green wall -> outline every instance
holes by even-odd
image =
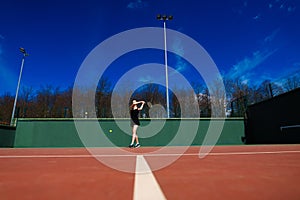
[[[84,119],[76,120],[76,124],[79,126],[80,132],[79,136],[73,119],[19,119],[17,125],[14,147],[81,147],[85,146],[92,147],[108,147],[116,145],[117,146],[124,147],[129,145],[131,138],[131,131],[130,124],[128,119],[104,119],[100,120],[94,119]],[[220,123],[225,119],[167,119],[163,125],[162,129],[150,137],[142,138],[144,134],[151,134],[148,129],[143,132],[144,128],[150,123],[156,127],[160,126],[161,120],[157,120],[141,119],[141,126],[138,131],[138,135],[140,136],[140,143],[144,146],[163,146],[168,145],[170,141],[172,141],[171,145],[201,145],[207,132],[208,128],[210,122],[214,124]],[[231,119],[229,118],[225,120],[224,126],[218,141],[216,145],[230,145],[243,144],[240,137],[244,136],[244,123],[243,119]],[[189,135],[193,132],[191,128],[194,123],[199,123],[198,129],[191,141],[189,141]],[[176,140],[171,140],[178,134],[182,135]],[[184,128],[179,131],[180,123],[184,124]],[[103,130],[97,130],[98,122]],[[118,127],[117,123],[123,127],[123,131]]]
[[[11,126],[8,126],[0,125],[0,147],[13,147],[14,145],[15,136],[16,128]]]

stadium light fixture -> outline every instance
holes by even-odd
[[[161,20],[163,21],[164,35],[164,40],[165,62],[165,69],[166,85],[166,92],[167,114],[167,118],[170,118],[170,114],[169,101],[169,97],[168,74],[168,70],[167,53],[167,43],[166,26],[166,21],[169,20],[173,20],[173,16],[171,15],[168,16],[164,14],[165,15],[158,14],[156,18],[158,19],[156,20]]]
[[[20,84],[22,74],[25,58],[25,57],[29,55],[29,53],[28,55],[24,48],[20,47],[22,48],[19,48],[20,52],[23,54],[23,58],[22,59],[20,72],[17,86],[16,93],[14,101],[13,109],[11,119],[10,125],[13,126],[14,124],[14,119],[15,111],[18,95]]]

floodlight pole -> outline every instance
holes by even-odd
[[[25,58],[25,57],[29,55],[26,52],[24,48],[21,48],[19,49],[22,54],[23,54],[23,58],[22,59],[20,72],[17,86],[15,98],[13,108],[11,119],[10,125],[13,126],[14,124],[14,119],[15,111],[18,95],[20,84],[22,74]]]
[[[164,38],[164,50],[165,64],[165,68],[166,86],[166,95],[167,113],[167,118],[170,118],[169,98],[169,90],[168,73],[168,68],[167,51],[167,42],[166,25],[166,21],[168,20],[172,20],[173,18],[173,16],[171,14],[170,16],[162,15],[158,14],[157,17],[158,20],[163,20]]]

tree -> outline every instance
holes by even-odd
[[[108,117],[112,117],[110,106],[111,107],[110,99],[111,101],[111,85],[108,79],[106,78],[102,78],[99,82],[96,93],[96,99],[95,106],[96,104],[97,117],[103,118]]]
[[[55,102],[53,107],[52,116],[50,117],[61,118],[68,118],[72,117],[72,88],[68,88],[67,90],[60,92],[57,93],[55,98]]]
[[[152,83],[148,83],[139,88],[134,92],[130,98],[130,102],[134,99],[140,99],[145,101],[149,103],[155,107],[153,107],[145,106],[142,113],[141,113],[143,117],[158,117],[160,118],[165,117],[164,112],[161,112],[161,109],[156,109],[158,104],[160,105],[164,105],[165,108],[166,106],[165,95],[163,91],[162,93],[163,88],[160,85]],[[151,108],[151,113],[150,111]]]
[[[211,111],[211,116],[214,117],[225,117],[226,104],[227,104],[226,98],[225,87],[222,79],[220,78],[219,78],[215,80],[211,86],[210,100],[212,112]]]
[[[182,118],[196,118],[200,116],[199,106],[198,101],[198,97],[195,93],[193,89],[188,90],[183,88],[179,89],[178,88],[174,88],[173,90],[171,103],[172,103],[171,109],[172,111],[173,116],[171,117]]]
[[[41,89],[37,92],[36,107],[37,114],[36,117],[48,118],[53,116],[52,115],[53,108],[55,104],[56,99],[59,92],[59,88],[57,87],[55,88],[50,85],[46,85],[46,86],[39,88]]]
[[[13,107],[14,99],[8,92],[1,97],[0,98],[0,122],[2,123],[9,124],[11,119],[12,111]]]
[[[172,109],[171,108],[172,112],[172,116],[176,118],[180,118],[181,116],[181,110],[180,103],[176,95],[176,93],[179,93],[179,89],[175,87],[173,92],[175,93],[171,93],[171,106],[170,106]]]
[[[24,118],[28,116],[31,116],[34,111],[32,108],[34,99],[34,95],[33,88],[31,87],[22,87],[20,94],[19,100],[17,106],[18,104],[18,112],[17,116],[20,117]]]
[[[236,79],[227,83],[227,87],[230,87],[231,89],[231,99],[230,103],[231,111],[231,116],[238,117],[243,117],[245,113],[248,103],[248,98],[251,92],[251,90],[246,83],[242,82],[240,79]]]
[[[284,83],[284,89],[287,91],[291,91],[299,87],[300,87],[300,82],[299,78],[300,79],[299,75],[295,74],[297,75],[295,75],[286,79]]]

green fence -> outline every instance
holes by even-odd
[[[15,136],[16,128],[11,126],[0,125],[0,147],[12,147],[14,146]]]
[[[114,146],[125,147],[130,143],[131,137],[131,131],[130,124],[128,119],[86,119],[76,120],[76,124],[80,124],[80,134],[79,136],[73,119],[19,119],[17,125],[14,147],[81,147],[85,146],[92,147],[107,147]],[[181,122],[188,124],[200,123],[196,134],[192,142],[186,141],[184,139],[172,144],[175,145],[201,145],[206,134],[210,123],[220,123],[224,120],[224,126],[218,141],[216,145],[230,145],[243,144],[240,138],[244,136],[244,123],[243,119],[229,119],[167,119],[160,131],[150,137],[143,138],[143,127],[150,123],[161,123],[161,120],[157,120],[141,119],[141,126],[139,129],[138,134],[140,137],[140,143],[144,146],[163,146],[168,145],[178,132],[178,128]],[[187,125],[184,131],[188,138],[191,131]],[[101,127],[101,131],[95,131],[94,127],[98,122]],[[126,129],[121,130],[117,124],[122,124],[120,125]],[[109,140],[111,144],[104,142],[105,138]],[[84,142],[87,137],[90,143]]]

